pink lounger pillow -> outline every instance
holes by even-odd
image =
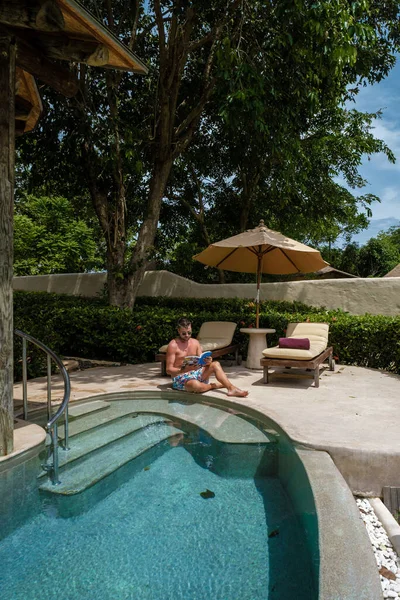
[[[292,338],[279,338],[279,347],[282,348],[299,349],[310,350],[310,340],[307,338]]]

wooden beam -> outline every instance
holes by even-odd
[[[17,97],[23,87],[23,71],[19,69],[16,69],[16,74],[15,93]]]
[[[70,71],[48,60],[38,48],[29,44],[17,36],[17,51],[16,64],[21,68],[39,79],[50,86],[57,91],[67,97],[71,97],[75,95],[79,88],[79,82],[76,76]]]
[[[1,0],[0,7],[0,23],[13,27],[17,27],[33,29],[43,31],[63,31],[65,27],[64,17],[60,8],[55,0],[38,1],[16,0]]]
[[[105,46],[100,44],[90,55],[85,62],[91,66],[95,66],[99,67],[105,65],[109,62],[109,49]]]
[[[15,101],[15,119],[18,120],[25,121],[29,118],[33,105],[27,100],[19,96],[16,96]]]
[[[15,90],[15,45],[11,38],[1,36],[0,41],[0,345],[0,456],[4,456],[12,452],[13,448],[13,303],[13,201],[14,179],[15,141],[14,129],[15,125],[14,112]]]
[[[16,120],[19,116],[22,120],[23,111],[24,109],[27,113],[30,107],[25,103],[28,102],[31,104],[31,108],[25,127],[25,132],[32,131],[35,127],[38,121],[43,108],[40,96],[35,79],[32,75],[18,67],[16,67],[16,90],[15,94],[16,98],[16,110],[18,113],[18,117],[16,114]]]
[[[15,121],[15,137],[19,137],[23,135],[25,133],[26,121],[27,120],[21,120],[16,118]]]
[[[54,35],[49,34],[43,35],[36,41],[33,34],[29,34],[31,39],[42,51],[47,58],[89,64],[87,65],[100,67],[108,64],[110,54],[109,50],[105,45],[90,41],[69,38],[64,35]]]

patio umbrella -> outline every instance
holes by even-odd
[[[261,273],[278,274],[306,273],[317,271],[329,265],[322,258],[319,251],[285,236],[278,232],[268,229],[262,219],[258,227],[210,245],[204,251],[192,257],[204,264],[226,270],[253,273],[257,273],[256,322],[256,327],[259,328],[259,296],[261,277]]]

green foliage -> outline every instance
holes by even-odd
[[[14,275],[33,275],[57,273],[67,273],[82,272],[100,268],[104,265],[95,236],[95,231],[83,220],[75,215],[72,204],[65,198],[57,196],[39,196],[28,195],[17,198],[15,205],[14,230]]]
[[[60,355],[136,363],[152,362],[158,349],[176,335],[176,322],[179,317],[185,316],[191,319],[195,334],[204,321],[224,320],[237,322],[238,326],[234,340],[241,344],[241,354],[246,355],[248,336],[240,334],[239,327],[255,326],[255,306],[253,301],[238,299],[217,299],[153,298],[139,297],[134,311],[108,306],[103,299],[84,299],[70,296],[42,293],[16,292],[14,296],[14,315],[15,327],[39,339]],[[313,308],[300,303],[263,301],[260,307],[260,327],[276,328],[276,333],[268,339],[272,344],[277,343],[279,337],[283,337],[288,323],[297,321],[326,322],[330,323],[330,342],[340,363],[370,367],[400,373],[400,317],[371,316],[353,316],[339,310],[329,311],[322,308]],[[43,373],[44,363],[37,350],[29,346],[29,375],[36,376]],[[15,350],[16,377],[20,376],[21,346],[17,342]]]
[[[380,114],[361,113],[339,107],[328,106],[308,120],[303,127],[294,120],[292,133],[274,131],[271,139],[251,132],[244,115],[241,123],[223,127],[217,123],[201,136],[194,147],[177,162],[167,190],[167,198],[161,214],[162,226],[158,234],[158,263],[160,267],[197,281],[218,281],[217,269],[201,270],[191,256],[209,244],[257,225],[261,217],[269,227],[307,244],[318,245],[328,242],[333,243],[339,235],[349,237],[367,227],[373,204],[379,198],[370,194],[359,194],[354,192],[367,184],[358,171],[364,156],[382,152],[393,162],[393,154],[382,141],[373,137],[372,123]],[[282,134],[285,139],[279,146],[279,153],[272,145]],[[233,276],[225,272],[226,281],[240,281],[237,275]],[[344,181],[347,187],[338,183],[338,177]]]
[[[375,238],[370,239],[364,246],[360,248],[358,260],[358,271],[363,277],[372,276],[379,277],[383,276],[400,263],[400,244],[398,240],[398,233],[393,236],[389,233],[381,233]]]
[[[385,275],[400,263],[400,227],[392,227],[388,231],[379,233],[376,238],[372,238],[364,245],[360,247],[355,243],[349,243],[344,249],[322,247],[321,252],[324,258],[334,267],[347,272],[363,277],[381,277]]]

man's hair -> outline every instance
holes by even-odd
[[[190,325],[191,327],[191,321],[188,319],[184,317],[180,318],[179,318],[177,322],[177,328],[188,328]]]

